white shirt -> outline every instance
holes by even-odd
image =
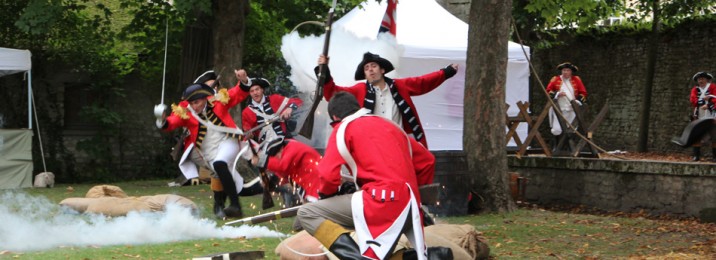
[[[557,102],[560,108],[560,110],[565,111],[571,111],[573,110],[572,106],[570,102],[575,99],[573,86],[571,84],[571,78],[567,79],[563,78],[565,77],[560,76],[562,80],[562,84],[558,93],[564,93],[567,95],[560,97],[558,95],[558,99]]]
[[[378,87],[373,85],[372,86],[376,94],[376,99],[375,106],[373,112],[374,115],[377,115],[392,121],[402,127],[402,116],[393,98],[389,87],[385,86],[382,90]]]
[[[251,101],[253,105],[254,106],[260,110],[258,111],[265,112],[263,106],[263,101],[264,101],[266,96],[264,95],[261,100],[261,103],[258,103],[252,99],[251,100]]]

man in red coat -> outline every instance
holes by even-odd
[[[578,71],[578,67],[568,62],[557,65],[557,69],[561,74],[553,77],[548,84],[546,90],[559,108],[561,113],[567,119],[567,123],[571,124],[576,117],[576,114],[573,110],[571,101],[576,101],[580,105],[586,102],[587,92],[579,76],[573,75]],[[559,135],[563,132],[561,126],[554,111],[550,109],[550,114],[549,118],[551,129],[551,133],[554,135]]]
[[[704,118],[714,117],[716,108],[716,84],[711,83],[713,76],[706,72],[698,72],[693,77],[694,82],[697,84],[692,88],[690,96],[690,103],[694,109],[693,120]],[[716,161],[716,143],[713,139],[716,134],[714,129],[708,132],[710,137],[705,137],[703,141],[708,138],[711,139],[713,159],[711,160]],[[698,146],[693,147],[693,161],[700,161],[700,144],[697,144]]]
[[[294,186],[298,186],[299,189],[294,188],[299,194],[304,202],[313,202],[318,200],[318,196],[319,178],[317,166],[321,159],[321,155],[316,150],[309,146],[296,140],[278,137],[274,139],[265,141],[262,145],[259,155],[252,158],[252,163],[256,166],[269,170],[281,178],[281,184],[289,183]],[[286,202],[287,205],[292,202]]]
[[[443,82],[456,74],[459,67],[455,64],[451,64],[440,70],[417,77],[395,79],[387,78],[385,74],[391,72],[394,68],[391,62],[375,54],[366,51],[355,72],[355,80],[366,80],[350,87],[337,86],[330,75],[330,71],[326,70],[327,78],[323,91],[324,97],[328,102],[337,91],[346,91],[354,95],[358,101],[360,106],[368,109],[371,114],[378,115],[394,122],[403,128],[406,133],[410,134],[427,148],[427,142],[425,138],[423,128],[416,109],[411,97],[425,94],[440,86]],[[321,54],[317,64],[328,64],[328,59]]]
[[[368,115],[369,111],[361,108],[354,96],[345,92],[338,92],[328,104],[328,115],[334,120],[333,131],[328,142],[324,156],[318,166],[320,179],[319,194],[322,199],[316,202],[307,204],[299,209],[297,219],[301,226],[340,259],[385,259],[390,256],[400,235],[405,233],[415,249],[401,252],[397,254],[411,254],[420,259],[426,259],[428,255],[424,241],[421,217],[419,208],[420,198],[411,152],[410,138],[393,123],[381,117]],[[341,168],[346,165],[360,190],[352,194],[337,196],[341,182]],[[452,252],[444,248],[437,250],[430,250],[431,259],[451,259]],[[357,241],[352,240],[346,227],[355,228]]]
[[[236,171],[233,164],[240,149],[238,137],[241,133],[229,113],[229,109],[235,106],[249,95],[239,87],[235,87],[229,90],[221,89],[217,92],[209,86],[203,83],[191,84],[185,91],[179,105],[172,104],[171,113],[167,118],[164,113],[166,106],[162,104],[155,106],[154,112],[157,119],[156,124],[162,131],[169,132],[175,129],[183,127],[189,131],[189,135],[184,139],[184,152],[180,161],[180,168],[187,179],[198,177],[198,163],[212,171],[220,181],[223,191],[230,200],[230,206],[220,212],[214,211],[230,217],[242,217],[238,194],[243,189],[243,179]]]
[[[269,127],[265,127],[253,133],[246,133],[249,135],[253,135],[255,140],[260,143],[267,139],[272,139],[276,137],[284,137],[288,135],[285,120],[289,119],[294,111],[303,103],[299,98],[288,98],[278,94],[274,94],[267,96],[264,93],[266,89],[271,87],[269,81],[263,78],[249,78],[243,69],[237,75],[241,88],[250,93],[251,99],[248,105],[242,112],[242,126],[245,132],[259,125],[264,125],[269,126],[268,122],[272,122]]]

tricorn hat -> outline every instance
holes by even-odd
[[[577,66],[572,64],[569,62],[563,62],[565,63],[560,64],[557,66],[557,70],[560,71],[565,68],[568,68],[572,70],[573,72],[577,72],[578,71],[578,67]]]
[[[193,83],[204,83],[207,81],[212,80],[216,80],[217,78],[217,76],[214,70],[209,70],[203,73],[195,79]]]
[[[252,86],[257,85],[264,89],[270,88],[271,85],[269,81],[264,78],[258,77],[253,77],[255,78],[250,78],[249,81],[250,84],[246,85],[242,83],[240,85],[242,89],[243,90],[248,92]]]
[[[214,91],[212,88],[207,85],[202,83],[197,83],[199,84],[193,84],[187,87],[184,92],[182,98],[184,100],[188,101],[192,101],[210,96],[214,95]]]
[[[274,156],[285,146],[285,142],[284,137],[279,136],[271,140],[264,141],[265,145],[265,150],[266,154],[270,156]]]
[[[699,80],[697,79],[702,77],[708,79],[706,80],[710,80],[714,77],[709,73],[705,72],[701,71],[703,72],[697,72],[692,78],[695,82]]]
[[[363,60],[359,64],[355,73],[355,80],[361,80],[365,79],[364,66],[368,63],[372,62],[376,62],[381,68],[385,70],[384,74],[394,70],[392,63],[386,59],[379,56],[380,55],[369,53],[371,52],[366,52],[363,56]]]

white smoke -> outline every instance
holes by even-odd
[[[226,226],[217,228],[215,221],[194,216],[189,208],[176,205],[168,205],[165,212],[132,212],[122,217],[108,218],[102,215],[90,214],[80,214],[51,202],[43,197],[34,197],[22,192],[7,191],[0,194],[0,251],[32,251],[49,249],[61,246],[79,246],[92,245],[96,246],[115,245],[160,243],[199,239],[244,237],[248,238],[269,237],[284,237],[282,233],[270,230],[265,227],[244,225],[237,227]]]
[[[376,39],[359,37],[339,26],[334,26],[330,39],[329,58],[330,73],[337,85],[342,86],[351,86],[358,82],[354,78],[357,66],[362,60],[364,52],[371,52],[389,60],[396,68],[400,66],[399,58],[403,51],[402,47],[396,44],[396,39],[392,35],[383,33]],[[292,82],[303,95],[305,102],[301,109],[308,109],[315,100],[311,100],[314,95],[317,81],[314,70],[323,47],[325,35],[301,37],[296,30],[283,36],[281,50],[286,61],[291,68],[291,74],[289,78]],[[325,148],[331,130],[330,121],[327,115],[327,102],[323,99],[315,115],[313,137],[310,141],[299,136],[297,139],[316,148]],[[392,78],[400,77],[396,70],[385,75]],[[298,122],[303,122],[305,118],[300,118]],[[375,27],[376,34],[379,27]]]

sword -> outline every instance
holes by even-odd
[[[252,217],[248,217],[237,220],[227,222],[223,225],[242,224],[252,224],[250,225],[276,220],[283,218],[288,218],[296,216],[298,209],[302,206],[296,206],[294,207],[288,208],[276,211],[266,213],[258,215]],[[436,205],[439,199],[438,199],[440,187],[440,183],[434,183],[425,185],[419,187],[419,191],[421,199],[421,203],[425,205]]]

